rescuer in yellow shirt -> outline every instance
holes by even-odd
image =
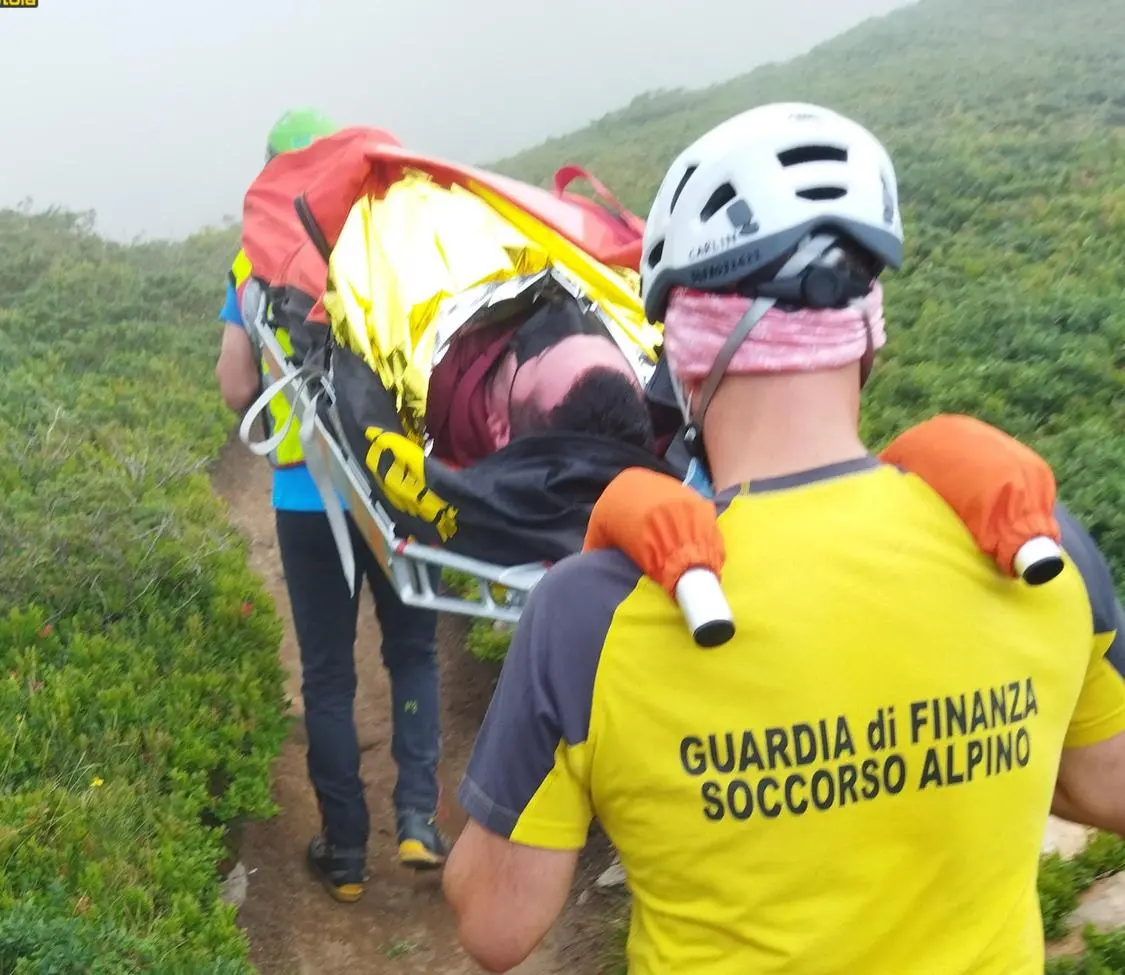
[[[534,592],[518,628],[460,792],[470,819],[448,862],[445,885],[466,949],[490,971],[508,971],[531,951],[559,915],[595,815],[621,855],[634,899],[628,954],[631,975],[1042,975],[1043,939],[1036,885],[1038,858],[1048,813],[1125,833],[1125,684],[1110,662],[1121,616],[1107,566],[1088,534],[1060,507],[1067,570],[1041,588],[999,574],[954,512],[923,481],[873,458],[858,436],[859,394],[885,336],[879,272],[902,263],[903,235],[894,167],[882,144],[861,126],[819,106],[777,103],[736,116],[700,138],[673,163],[658,192],[646,228],[642,276],[647,317],[665,324],[665,353],[687,423],[686,440],[711,474],[727,556],[722,582],[738,626],[732,641],[707,651],[695,646],[672,599],[616,549],[579,555],[555,565]]]
[[[371,826],[361,773],[361,753],[354,712],[357,683],[355,657],[360,591],[365,577],[370,589],[381,633],[381,654],[391,687],[393,729],[391,750],[398,772],[393,798],[399,863],[412,869],[431,870],[443,865],[447,844],[436,823],[439,788],[437,769],[441,751],[440,684],[436,650],[437,613],[403,603],[349,514],[348,528],[357,562],[355,584],[351,589],[340,570],[338,552],[325,507],[305,460],[298,421],[293,423],[269,457],[273,470],[272,498],[279,549],[300,653],[309,776],[321,816],[321,829],[311,838],[306,853],[307,866],[337,901],[355,902],[364,894],[367,882],[366,865]],[[258,396],[267,371],[243,318],[239,291],[255,273],[245,252],[240,249],[229,272],[221,319],[225,324],[216,375],[224,400],[232,410],[242,414]],[[336,125],[317,110],[297,109],[284,113],[269,131],[266,149],[267,163],[281,154],[299,150],[336,131]],[[291,409],[283,396],[275,396],[265,416],[268,436],[286,427]],[[292,337],[284,326],[273,331],[286,353],[292,354]]]

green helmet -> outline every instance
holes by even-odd
[[[313,109],[295,109],[287,112],[274,124],[268,136],[266,157],[267,161],[281,153],[303,148],[318,138],[336,133],[338,127],[321,112]]]

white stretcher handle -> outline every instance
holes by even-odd
[[[679,579],[675,588],[675,596],[695,641],[699,646],[711,648],[724,644],[733,637],[735,630],[732,613],[717,576],[708,568],[696,567],[687,570]]]
[[[1017,552],[1013,561],[1013,567],[1017,574],[1030,585],[1041,585],[1055,578],[1064,568],[1063,551],[1058,543],[1046,536],[1035,536],[1024,543]]]

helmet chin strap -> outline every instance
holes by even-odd
[[[702,426],[709,405],[723,379],[735,353],[754,327],[777,302],[776,298],[759,297],[754,300],[734,328],[720,349],[700,391],[698,403],[694,411],[682,383],[670,372],[674,392],[686,425],[684,436],[685,445],[693,456],[703,459]],[[800,247],[779,271],[775,277],[786,278],[799,274],[838,243],[834,236],[822,234],[813,237]]]
[[[863,390],[871,376],[873,370],[876,351],[874,344],[872,331],[870,322],[865,313],[866,343],[865,351],[860,361],[860,389]]]

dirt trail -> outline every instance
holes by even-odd
[[[395,864],[391,794],[396,771],[389,755],[390,731],[387,681],[378,653],[379,635],[369,594],[363,591],[357,651],[358,685],[356,716],[363,758],[362,769],[373,826],[367,866],[372,880],[363,899],[355,905],[336,904],[308,874],[303,860],[306,844],[319,826],[315,801],[306,777],[304,724],[298,719],[274,769],[274,794],[282,812],[272,820],[249,826],[244,837],[239,858],[250,873],[247,898],[239,915],[251,941],[253,962],[264,975],[328,975],[347,972],[459,975],[480,971],[458,947],[451,916],[441,894],[439,874],[417,875]],[[226,447],[214,477],[214,489],[229,507],[231,520],[250,542],[252,567],[262,576],[286,622],[280,654],[289,674],[287,688],[295,716],[302,713],[299,660],[269,502],[270,468],[234,439]],[[442,669],[444,754],[441,774],[446,812],[442,828],[453,838],[460,832],[465,818],[455,799],[456,787],[495,684],[497,669],[481,664],[462,650],[465,620],[442,616],[439,625],[439,649]],[[572,908],[541,948],[515,971],[522,975],[595,975],[599,966],[588,916],[596,907],[587,895],[577,898],[588,906]],[[590,863],[584,872],[586,878],[602,864]]]

